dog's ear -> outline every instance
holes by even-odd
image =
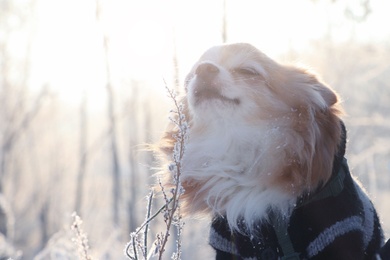
[[[324,106],[328,108],[336,104],[339,100],[338,96],[335,91],[334,91],[324,83],[320,81],[317,77],[309,72],[305,71],[301,72],[308,78],[308,82],[309,86],[319,93],[322,99],[323,100],[321,100]]]
[[[296,69],[296,73],[301,74],[295,78],[298,80],[297,85],[307,89],[304,90],[308,91],[309,95],[314,103],[323,109],[328,109],[334,105],[338,103],[339,99],[335,91],[333,90],[320,80],[318,78],[316,75],[304,69]]]
[[[340,140],[341,132],[340,121],[341,111],[338,100],[337,94],[330,88],[323,83],[314,75],[303,69],[291,67],[287,67],[274,77],[272,89],[278,98],[282,99],[286,109],[284,113],[280,112],[279,115],[287,115],[285,123],[290,125],[288,129],[292,130],[287,141],[285,162],[288,162],[281,171],[285,188],[292,184],[293,187],[301,186],[301,190],[311,191],[315,189],[320,185],[326,183],[332,174],[333,160],[336,153]]]
[[[317,88],[321,95],[325,101],[326,103],[329,107],[337,103],[339,99],[336,93],[333,91],[328,87],[320,83],[319,83]]]
[[[313,96],[317,97],[312,108],[313,121],[307,125],[307,128],[311,130],[314,144],[311,165],[311,186],[315,187],[319,184],[325,184],[331,176],[333,165],[334,156],[336,155],[341,138],[341,134],[340,117],[342,113],[338,96],[335,91],[334,91],[324,83],[323,83],[314,75],[306,71],[302,72],[309,78],[309,88],[314,92]]]
[[[275,93],[278,98],[282,99],[286,105],[295,108],[308,105],[313,109],[323,111],[333,107],[337,107],[339,99],[337,94],[332,89],[322,82],[312,73],[305,69],[288,66],[278,66],[276,70],[269,73],[270,77],[268,80],[270,89]]]

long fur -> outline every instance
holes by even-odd
[[[185,113],[189,127],[189,137],[182,165],[182,184],[185,190],[182,199],[184,211],[191,214],[197,213],[201,215],[207,213],[226,215],[229,225],[233,229],[239,229],[237,222],[243,219],[249,228],[254,221],[267,220],[267,211],[272,209],[288,216],[298,197],[311,192],[327,182],[332,172],[333,157],[337,150],[341,131],[339,122],[341,113],[337,94],[312,74],[301,68],[286,66],[277,63],[249,44],[240,43],[213,47],[204,53],[187,76],[185,88],[186,92],[182,100],[185,105]],[[165,158],[162,163],[168,163],[171,159],[175,141],[174,137],[178,130],[174,125],[169,125],[159,145],[160,150]],[[206,64],[218,69],[218,74],[210,78],[200,74],[200,68]],[[172,179],[167,172],[163,172],[165,185],[169,185]],[[209,94],[211,90],[219,94],[214,96]],[[198,94],[203,91],[203,95]]]

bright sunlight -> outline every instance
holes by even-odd
[[[88,253],[96,259],[126,259],[123,249],[131,234],[145,219],[146,199],[155,180],[156,160],[148,145],[157,143],[169,120],[168,115],[173,105],[166,88],[184,93],[183,85],[186,74],[204,51],[214,45],[236,42],[249,42],[277,62],[299,64],[317,72],[323,80],[339,93],[347,115],[344,119],[348,130],[347,156],[352,173],[359,179],[372,198],[382,222],[386,238],[390,237],[390,152],[390,79],[390,31],[386,28],[390,23],[390,2],[381,0],[279,0],[271,1],[249,0],[82,0],[1,0],[0,6],[0,259],[78,259],[80,246],[89,244]],[[208,244],[209,220],[200,219],[184,219],[182,239],[182,259],[213,259],[215,254]],[[161,206],[160,200],[149,207],[154,214]],[[167,244],[168,255],[176,249],[174,244]],[[162,219],[152,228],[164,225]],[[152,231],[149,239],[154,240],[156,236]]]

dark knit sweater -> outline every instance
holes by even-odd
[[[376,211],[368,197],[354,181],[350,174],[344,155],[345,151],[345,128],[343,138],[339,147],[339,151],[334,160],[332,180],[340,180],[342,189],[334,196],[318,196],[314,194],[309,198],[303,198],[298,202],[289,219],[273,217],[272,223],[260,223],[257,227],[254,235],[247,232],[231,232],[226,219],[222,216],[215,217],[212,223],[210,231],[210,244],[216,251],[216,259],[268,259],[280,259],[285,255],[275,230],[279,228],[277,222],[286,221],[286,226],[285,234],[289,236],[294,250],[300,259],[342,259],[346,260],[373,259],[383,243],[382,231]],[[320,194],[324,189],[333,189],[326,186],[316,193]]]

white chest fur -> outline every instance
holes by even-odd
[[[269,150],[277,151],[279,147],[274,147],[275,141],[271,140],[275,134],[273,129],[268,127],[227,125],[220,126],[208,127],[208,131],[197,135],[197,128],[190,134],[190,138],[186,146],[186,151],[183,159],[182,180],[195,182],[199,181],[203,183],[196,196],[196,200],[202,200],[212,212],[226,215],[230,226],[235,229],[238,219],[243,219],[250,227],[250,222],[266,219],[267,210],[271,208],[287,215],[294,203],[296,198],[271,185],[273,176],[273,166],[276,159],[269,156],[276,153]]]

